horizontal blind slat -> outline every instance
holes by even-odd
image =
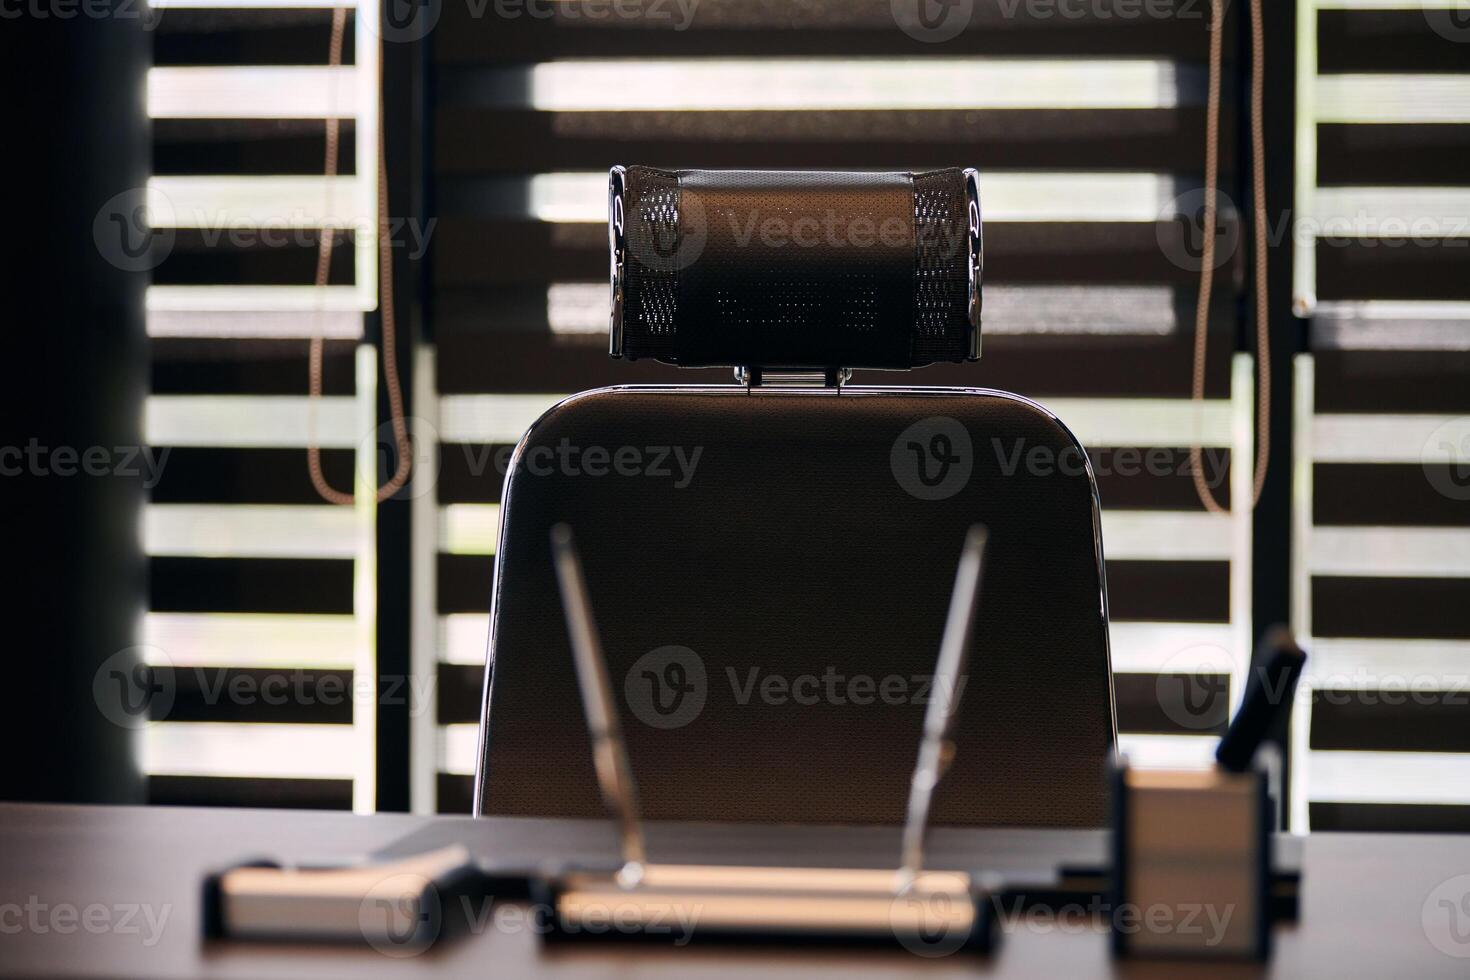
[[[342,118],[356,116],[359,85],[356,67],[305,66],[157,67],[150,70],[148,78],[148,112],[153,119],[270,119],[287,118],[310,119]]]

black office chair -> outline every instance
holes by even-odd
[[[1097,489],[1079,443],[1045,407],[1011,393],[971,388],[855,387],[845,383],[852,367],[897,369],[978,358],[981,254],[979,199],[974,172],[854,173],[668,171],[614,168],[610,189],[613,278],[612,354],[690,366],[737,365],[737,384],[620,386],[579,393],[546,412],[521,439],[504,489],[475,795],[476,814],[597,817],[603,813],[548,544],[549,528],[566,521],[577,536],[645,816],[652,819],[901,824],[955,569],[968,526],[988,524],[990,543],[952,767],[934,799],[936,824],[1089,827],[1105,823],[1104,764],[1116,741]]]

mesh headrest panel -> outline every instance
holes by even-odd
[[[979,305],[979,208],[965,171],[950,169],[919,173],[661,170],[630,166],[613,172],[610,207],[615,284],[613,350],[628,358],[648,357],[685,366],[736,365],[778,367],[902,369],[934,362],[971,359],[978,355]]]

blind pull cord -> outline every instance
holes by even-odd
[[[1256,447],[1252,496],[1248,509],[1253,509],[1260,497],[1267,473],[1270,442],[1269,428],[1271,372],[1269,333],[1263,115],[1265,50],[1261,0],[1249,0],[1252,62],[1249,104],[1251,139],[1255,300],[1255,343],[1258,365],[1256,400]],[[1192,383],[1192,400],[1196,408],[1196,431],[1199,427],[1204,393],[1208,322],[1214,271],[1218,178],[1220,89],[1221,85],[1223,28],[1226,0],[1213,0],[1211,7],[1206,135],[1204,226],[1200,287],[1196,307]],[[1213,490],[1206,481],[1201,463],[1201,441],[1198,437],[1189,449],[1194,488],[1208,512],[1220,514],[1230,513],[1216,500]]]
[[[376,489],[376,500],[383,503],[407,483],[412,469],[412,453],[407,431],[396,353],[396,321],[394,305],[392,251],[387,229],[388,196],[385,133],[380,92],[378,105],[377,150],[377,218],[374,228],[378,241],[379,305],[382,340],[382,363],[397,457],[392,477]],[[328,503],[346,506],[355,504],[355,494],[334,489],[328,482],[322,469],[320,448],[313,423],[309,432],[307,455],[310,478],[317,493]],[[319,330],[310,338],[309,363],[309,418],[313,419],[322,394],[324,338]],[[332,228],[322,228],[314,284],[319,295],[327,287],[336,234]],[[331,180],[338,174],[340,119],[333,115],[326,120],[325,175],[330,193]],[[329,68],[341,67],[347,10],[339,6],[333,10],[329,58]]]

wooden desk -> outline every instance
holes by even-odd
[[[200,938],[200,884],[205,872],[248,856],[333,860],[379,851],[408,835],[461,836],[487,863],[518,866],[539,858],[608,858],[614,851],[610,828],[595,822],[355,816],[317,812],[0,805],[0,974],[11,976],[265,977],[269,976],[364,977],[408,974],[482,978],[551,977],[747,978],[757,976],[862,976],[1133,977],[1429,978],[1470,976],[1470,904],[1458,911],[1438,905],[1441,898],[1457,900],[1470,890],[1470,878],[1439,886],[1470,871],[1470,837],[1323,835],[1306,840],[1301,922],[1276,929],[1277,953],[1269,966],[1111,962],[1106,934],[1080,917],[1062,924],[1044,918],[1007,921],[1001,951],[990,961],[955,955],[930,960],[900,951],[698,945],[680,948],[625,942],[583,942],[546,949],[522,919],[455,937],[420,955],[399,960],[363,947],[208,943]],[[731,861],[824,861],[837,865],[885,864],[897,850],[897,833],[886,829],[653,826],[650,851],[665,861],[720,855]],[[983,852],[1015,874],[1049,863],[1049,855],[1095,850],[1097,835],[1036,831],[940,831],[933,835],[934,864],[963,866]]]

